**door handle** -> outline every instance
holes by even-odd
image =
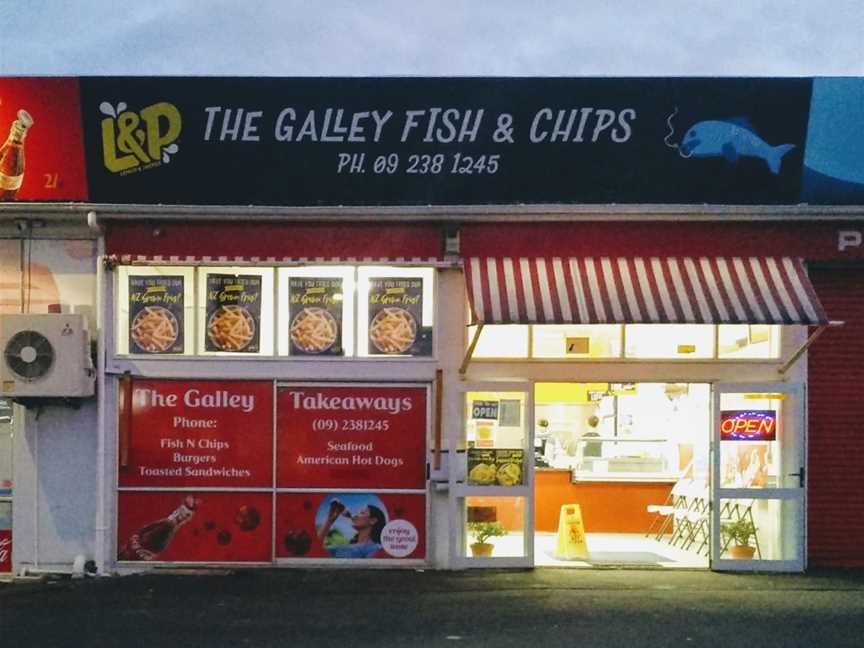
[[[797,476],[799,479],[799,487],[803,488],[805,483],[805,468],[802,466],[798,472],[788,474],[788,476]]]

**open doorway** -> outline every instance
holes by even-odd
[[[534,562],[536,566],[585,567],[623,566],[670,568],[708,568],[711,542],[708,477],[711,428],[711,391],[708,383],[557,383],[536,383],[534,391],[535,534],[534,539]]]

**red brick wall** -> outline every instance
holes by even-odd
[[[809,371],[808,502],[808,566],[864,566],[864,267],[853,268],[810,268],[810,276],[829,317],[845,321],[845,327],[827,330],[808,352]]]

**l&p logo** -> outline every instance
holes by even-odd
[[[105,167],[113,173],[126,174],[157,167],[164,163],[169,163],[173,154],[177,153],[179,147],[175,142],[179,136],[182,128],[182,121],[180,112],[174,105],[167,102],[158,102],[144,108],[137,112],[128,110],[126,103],[120,101],[115,108],[107,101],[100,104],[100,112],[107,116],[101,120],[103,159]]]

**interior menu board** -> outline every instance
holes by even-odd
[[[269,562],[272,557],[272,493],[160,491],[155,492],[125,491],[118,494],[117,555],[119,561],[198,562]]]
[[[369,353],[375,355],[388,354],[411,355],[431,355],[431,338],[428,331],[422,331],[423,291],[423,279],[415,278],[370,278],[368,295],[369,335]]]
[[[343,293],[342,279],[338,277],[289,277],[290,354],[295,355],[343,355],[341,340]]]
[[[427,433],[427,391],[425,387],[350,386],[297,385],[280,387],[277,396],[277,487],[289,488],[425,489],[425,453]]]
[[[206,324],[205,351],[258,353],[259,349],[261,301],[262,295],[262,279],[258,275],[208,274],[206,282]]]
[[[247,381],[197,381],[135,380],[132,387],[132,406],[127,463],[119,468],[119,486],[124,487],[220,487],[233,488],[272,487],[273,428],[272,383]]]
[[[182,354],[184,350],[183,327],[184,303],[184,276],[179,276],[129,275],[129,348],[131,353],[166,354]]]
[[[423,559],[425,554],[425,494],[343,492],[278,494],[276,501],[276,557],[283,558],[400,559]]]

